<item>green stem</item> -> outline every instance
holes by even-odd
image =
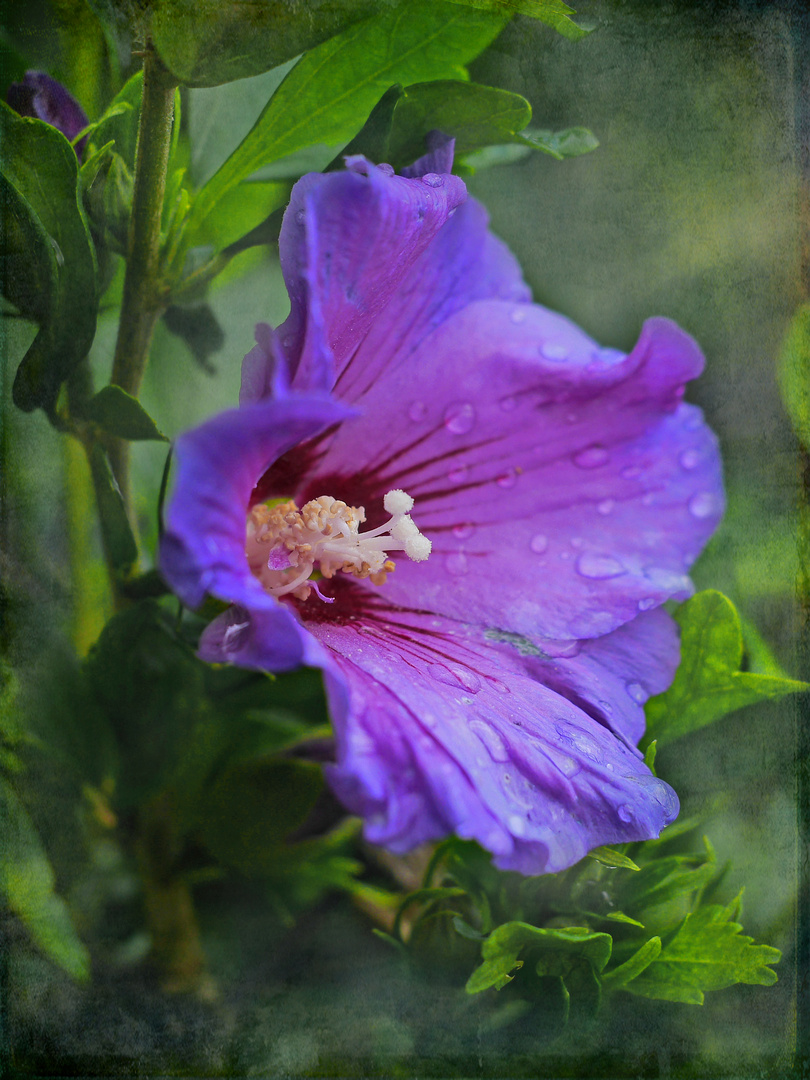
[[[138,396],[155,324],[161,312],[160,265],[160,241],[161,223],[170,151],[176,83],[163,66],[151,43],[147,43],[144,61],[143,97],[139,127],[131,218],[129,230],[127,264],[119,329],[111,381],[133,396]],[[125,501],[129,507],[128,444],[122,440],[115,440],[109,445],[113,470]]]

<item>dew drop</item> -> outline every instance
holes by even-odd
[[[564,659],[576,657],[581,652],[581,642],[576,639],[571,639],[567,640],[548,640],[541,642],[542,651],[551,657]]]
[[[528,311],[526,306],[513,308],[510,314],[510,319],[512,323],[519,324],[525,321]]]
[[[383,162],[377,166],[378,170],[387,176],[394,176],[395,171],[392,165],[388,163]]]
[[[502,694],[507,694],[512,692],[506,684],[495,678],[490,676],[488,678],[488,682],[491,688]]]
[[[606,516],[610,514],[614,508],[615,504],[614,500],[610,499],[607,499],[600,502],[597,506],[597,510],[600,515]]]
[[[288,335],[283,338],[282,345],[286,348],[291,348],[294,339],[292,335]]]
[[[531,538],[529,546],[532,551],[536,554],[542,554],[548,549],[548,538],[543,534],[538,533]]]
[[[295,215],[295,220],[299,225],[303,225],[305,221],[305,213],[303,209],[299,209]]]
[[[517,815],[510,815],[507,821],[507,827],[514,836],[519,838],[525,835],[526,831],[526,824],[523,818]]]
[[[425,418],[427,411],[426,405],[420,401],[415,401],[410,406],[408,410],[409,418],[414,422],[419,422]]]
[[[511,759],[505,743],[496,730],[488,724],[480,720],[471,720],[469,727],[484,745],[493,760],[497,762],[505,762]]]
[[[505,412],[511,412],[517,407],[517,399],[513,396],[507,396],[503,398],[499,402],[501,409]]]
[[[652,506],[655,500],[653,493],[646,493],[642,498],[641,503],[646,507]]]
[[[642,704],[646,701],[648,696],[646,690],[640,683],[634,682],[630,682],[626,684],[626,690],[629,697],[637,704]]]
[[[702,425],[702,414],[696,410],[694,412],[690,412],[685,421],[684,426],[687,430],[693,431],[699,429]]]
[[[560,343],[548,341],[543,344],[540,348],[541,355],[546,359],[555,362],[565,361],[569,355],[569,349],[564,345]]]
[[[612,714],[613,710],[611,703],[605,700],[600,700],[596,703],[605,716],[609,716]]]
[[[449,574],[456,576],[461,576],[467,573],[468,569],[468,561],[466,555],[462,552],[455,552],[447,557],[446,566]]]
[[[578,557],[576,566],[578,573],[584,577],[597,580],[609,579],[625,573],[625,567],[613,556],[592,552],[585,552]]]
[[[635,479],[641,475],[642,471],[640,467],[633,465],[628,465],[621,470],[621,476],[627,479]]]
[[[432,188],[437,188],[443,186],[444,182],[444,179],[441,175],[432,173],[426,173],[421,178],[423,183]]]
[[[576,549],[580,549],[584,543],[584,539],[581,537],[573,537],[570,541],[571,546]]]
[[[495,478],[498,486],[504,489],[509,489],[515,486],[517,479],[517,474],[515,470],[511,469]]]
[[[570,425],[576,424],[579,418],[577,413],[573,411],[569,411],[565,416],[565,422]]]
[[[709,517],[716,513],[719,509],[719,505],[717,497],[713,494],[709,492],[702,492],[694,496],[689,500],[688,507],[689,513],[697,519],[701,520]]]
[[[701,455],[698,450],[691,449],[682,452],[679,458],[680,464],[684,470],[690,471],[696,468],[700,462]]]
[[[578,452],[573,455],[574,464],[581,468],[586,469],[602,466],[608,462],[610,456],[608,450],[602,446],[594,445]]]
[[[622,804],[617,809],[617,815],[620,821],[628,825],[633,819],[633,813],[631,808],[627,804]]]
[[[573,758],[566,755],[556,759],[556,763],[565,776],[570,778],[577,774],[581,769],[581,765]]]
[[[460,466],[451,470],[448,474],[448,480],[453,483],[461,483],[466,479],[469,470],[467,466]]]
[[[449,406],[446,411],[444,417],[445,426],[451,433],[459,435],[467,433],[472,429],[475,419],[475,408],[469,403],[456,403]]]
[[[638,609],[643,612],[650,610],[657,604],[655,598],[647,597],[638,601]]]
[[[465,540],[470,538],[475,532],[475,526],[470,523],[462,523],[453,527],[453,535],[460,540]]]

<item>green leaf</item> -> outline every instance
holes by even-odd
[[[739,671],[743,653],[742,634],[738,615],[730,600],[717,591],[709,590],[697,594],[679,608],[674,616],[681,629],[681,662],[672,685],[665,693],[650,699],[646,706],[647,724],[646,741],[670,742],[705,726],[727,714],[747,705],[810,689],[810,684],[788,679]]]
[[[4,176],[0,173],[0,291],[19,311],[23,316],[41,324],[46,320],[53,306],[58,287],[58,268],[55,247],[30,204]]]
[[[777,982],[777,974],[768,966],[779,962],[781,951],[766,945],[755,945],[752,938],[741,934],[742,926],[729,920],[729,910],[719,905],[710,905],[686,916],[676,934],[640,976],[634,978],[626,987],[631,993],[646,997],[702,1005],[705,991],[717,990],[739,983],[768,986]]]
[[[694,856],[674,855],[656,859],[642,866],[638,874],[625,877],[618,884],[616,896],[621,908],[640,914],[645,910],[694,893],[708,883],[716,869],[712,851],[707,850],[706,856]]]
[[[170,332],[183,340],[189,349],[195,362],[205,371],[211,374],[215,371],[209,360],[210,355],[218,351],[224,343],[224,333],[211,307],[207,304],[198,304],[193,306],[171,305],[163,312],[163,321]]]
[[[120,155],[130,171],[134,173],[138,130],[143,88],[143,71],[138,71],[127,81],[112,101],[100,119],[92,126],[90,143],[96,147],[101,147],[113,140],[116,153]]]
[[[159,430],[139,401],[117,386],[111,384],[99,391],[89,403],[86,409],[86,416],[105,431],[120,438],[133,441],[144,440],[169,441]]]
[[[39,233],[32,259],[41,265],[43,231],[53,243],[57,268],[56,287],[42,316],[40,330],[18,368],[13,390],[15,404],[27,412],[40,406],[52,412],[61,384],[87,354],[95,334],[97,305],[96,258],[80,196],[77,159],[74,151],[61,132],[41,121],[17,116],[5,103],[0,102],[0,171],[19,197],[27,202],[41,226],[41,231],[29,220],[27,227]],[[53,285],[51,269],[34,271],[34,276],[42,275]]]
[[[25,924],[38,947],[53,961],[76,979],[87,980],[90,968],[88,952],[76,933],[65,903],[54,891],[54,873],[33,824],[11,785],[0,777],[0,893],[4,894],[11,908]]]
[[[401,0],[309,0],[304,4],[291,0],[265,0],[247,5],[236,0],[156,0],[153,9],[151,28],[153,40],[164,63],[180,82],[193,87],[209,87],[259,74],[313,48],[357,22],[398,5]]]
[[[285,206],[289,199],[290,183],[277,181],[244,181],[227,191],[204,221],[195,238],[195,244],[210,244],[215,254],[220,252],[243,237],[259,225],[276,210]]]
[[[598,847],[588,853],[588,857],[592,858],[606,866],[614,868],[627,868],[635,871],[639,871],[639,866],[628,857],[622,853],[608,847]]]
[[[796,433],[805,448],[810,449],[810,303],[799,308],[790,325],[783,341],[778,362],[779,381],[784,402]]]
[[[540,950],[566,954],[587,960],[596,971],[601,972],[609,960],[612,949],[612,939],[610,935],[591,931],[586,928],[573,927],[561,929],[551,928],[539,928],[523,922],[509,922],[498,927],[491,933],[482,946],[483,963],[472,973],[466,985],[466,991],[471,994],[480,992],[491,987],[502,988],[511,978],[510,973],[520,964],[518,957],[523,949]]]
[[[624,913],[620,911],[611,911],[606,914],[605,918],[613,921],[636,926],[643,929],[644,928],[644,924],[637,920],[628,916]]]
[[[456,139],[455,152],[459,157],[489,145],[508,142],[531,121],[531,108],[528,101],[520,95],[478,84],[453,80],[438,80],[429,82],[422,82],[407,89],[395,107],[388,152],[384,158],[398,169],[425,153],[424,136],[435,128]]]
[[[291,759],[284,760],[270,758],[229,767],[204,790],[199,810],[199,832],[204,843],[218,860],[251,876],[273,872],[279,849],[287,835],[302,824],[312,809],[323,788],[322,770],[317,764]]]
[[[323,143],[336,149],[353,137],[383,93],[394,84],[409,85],[420,81],[466,77],[463,65],[475,57],[500,32],[505,20],[491,14],[464,12],[454,6],[422,0],[408,0],[407,9],[393,9],[360,23],[305,54],[284,80],[245,139],[197,195],[190,212],[184,246],[199,244],[205,221],[225,194],[260,168],[314,144]]]
[[[532,148],[546,153],[560,160],[581,155],[590,152],[599,146],[599,142],[589,129],[582,127],[575,127],[555,132],[548,130],[526,130],[514,140]]]
[[[613,990],[625,987],[627,983],[636,978],[661,954],[662,944],[660,937],[653,937],[641,946],[626,962],[603,974],[602,979],[604,988]]]
[[[119,573],[126,575],[139,556],[137,546],[127,515],[122,495],[115,479],[106,453],[97,442],[93,446],[90,456],[90,467],[93,475],[102,533],[103,542],[112,566]]]
[[[374,107],[364,125],[358,133],[325,168],[325,172],[344,169],[344,157],[352,155],[363,155],[375,163],[388,161],[389,153],[389,143],[395,110],[398,103],[404,96],[403,86],[395,84],[386,91]]]
[[[591,31],[575,23],[570,17],[576,12],[560,0],[450,0],[450,2],[466,5],[475,8],[495,12],[506,13],[510,15],[519,14],[538,19],[558,31],[562,36],[575,41],[587,36]]]

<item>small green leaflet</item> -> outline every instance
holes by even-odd
[[[21,117],[0,101],[0,168],[8,186],[15,188],[14,221],[33,238],[30,258],[38,263],[31,275],[45,284],[50,297],[40,313],[40,330],[21,362],[12,388],[15,405],[28,412],[40,406],[52,413],[61,384],[87,354],[96,331],[96,257],[79,191],[77,156],[67,139],[55,128],[39,120]]]
[[[555,29],[563,36],[574,41],[583,38],[592,31],[576,24],[570,17],[576,12],[560,0],[449,0],[454,3],[463,4],[480,9],[511,14],[519,14],[538,19]]]
[[[730,908],[717,905],[709,905],[687,916],[672,939],[640,974],[624,980],[624,988],[637,995],[692,1004],[703,1004],[705,991],[717,990],[739,983],[768,986],[777,982],[777,974],[768,966],[779,962],[781,955],[779,950],[766,945],[755,945],[752,938],[742,934],[740,924],[729,920]],[[612,974],[614,978],[628,965],[623,965]],[[627,963],[638,962],[639,953]]]
[[[646,741],[670,742],[705,726],[727,714],[750,704],[810,689],[810,685],[799,681],[739,670],[743,654],[743,642],[739,616],[730,600],[716,590],[707,590],[695,595],[678,609],[674,617],[681,628],[681,662],[672,685],[665,693],[650,699],[646,706],[647,724]]]
[[[103,543],[111,565],[118,573],[127,574],[138,557],[137,544],[127,517],[126,511],[121,493],[112,471],[107,454],[97,442],[92,448],[90,459],[91,470],[93,475],[101,527]]]
[[[117,386],[111,384],[99,391],[90,401],[86,410],[87,417],[108,433],[127,440],[145,440],[168,441],[166,436],[162,434],[141,404],[133,397]]]
[[[789,327],[781,348],[779,359],[779,378],[783,399],[795,431],[805,448],[810,449],[810,303],[799,307]]]
[[[397,82],[405,86],[418,82],[439,79],[465,79],[464,65],[480,53],[502,28],[506,19],[488,13],[465,11],[456,5],[413,0],[404,8],[389,10],[355,25],[303,56],[279,86],[250,132],[198,194],[191,207],[183,248],[199,243],[204,231],[203,223],[228,191],[263,167],[313,144],[322,143],[337,148],[355,135],[384,92]]]
[[[639,866],[624,854],[608,847],[603,846],[594,849],[588,853],[589,857],[608,867],[615,868],[624,868],[639,871]]]
[[[613,990],[624,987],[627,983],[636,978],[660,955],[662,947],[661,938],[653,937],[640,947],[637,952],[624,963],[604,974],[602,979],[603,987]]]
[[[54,891],[54,874],[47,856],[28,814],[9,783],[0,777],[0,818],[3,824],[3,840],[0,846],[0,893],[5,896],[11,909],[19,916],[28,929],[33,939],[46,955],[76,979],[84,980],[89,977],[90,966],[87,950],[77,935],[65,903]]]
[[[550,928],[539,928],[523,922],[509,922],[497,927],[482,944],[483,963],[472,973],[466,985],[467,993],[474,994],[493,987],[500,989],[511,980],[511,972],[523,963],[517,960],[523,948],[568,954],[588,961],[597,972],[601,972],[609,960],[612,949],[612,940],[609,934],[592,932],[586,928],[572,927],[562,929]]]

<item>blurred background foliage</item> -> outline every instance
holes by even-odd
[[[102,676],[99,692],[88,701],[70,645],[85,654],[111,612],[102,555],[93,527],[92,492],[79,449],[55,433],[42,413],[23,415],[11,406],[11,381],[35,330],[20,320],[4,319],[3,422],[0,450],[3,646],[27,678],[21,688],[4,675],[4,716],[24,704],[35,730],[5,740],[26,761],[29,814],[46,844],[58,887],[93,958],[93,982],[77,984],[30,946],[27,934],[12,918],[3,923],[3,1024],[18,1064],[30,1071],[116,1075],[181,1072],[186,1075],[779,1076],[788,1071],[796,1038],[796,906],[797,900],[796,699],[759,704],[660,750],[657,766],[714,844],[718,864],[733,863],[723,887],[729,898],[745,886],[745,931],[783,951],[776,987],[739,986],[708,996],[702,1010],[618,995],[588,1030],[563,1032],[554,1009],[529,1011],[513,988],[466,997],[460,990],[476,961],[478,944],[463,937],[430,939],[408,957],[370,932],[369,913],[391,930],[393,891],[418,887],[423,866],[367,851],[352,824],[312,834],[286,863],[275,857],[290,823],[312,807],[322,827],[335,820],[313,764],[294,757],[279,764],[277,750],[310,742],[314,759],[325,719],[318,683],[305,672],[278,680],[268,717],[267,679],[233,672],[201,673],[188,651],[194,629],[157,604],[136,611],[159,644],[160,665],[144,689],[126,624],[106,633],[92,660]],[[521,262],[536,299],[570,316],[604,344],[629,349],[647,315],[669,315],[696,336],[707,354],[707,373],[688,392],[706,411],[723,444],[730,511],[694,574],[699,587],[725,591],[741,613],[750,669],[807,678],[797,653],[797,448],[776,384],[776,356],[801,295],[796,118],[798,6],[786,3],[659,4],[640,0],[582,1],[576,16],[596,31],[577,43],[519,16],[470,67],[475,81],[524,94],[542,128],[590,127],[601,143],[597,152],[561,162],[542,154],[469,174],[467,182]],[[141,400],[162,431],[172,435],[237,400],[240,360],[252,345],[255,321],[282,322],[288,307],[275,249],[261,245],[238,255],[208,291],[209,315],[191,307],[158,323]],[[162,994],[148,965],[137,854],[121,843],[140,802],[178,768],[213,778],[206,811],[181,825],[195,842],[169,838],[182,854],[184,879],[194,890],[203,942],[217,990],[208,1001]],[[84,0],[11,2],[0,41],[4,85],[36,66],[63,80],[94,120],[134,67],[125,39],[105,30]],[[216,87],[181,91],[187,163],[194,183],[206,181],[248,131],[287,67]],[[157,494],[166,446],[145,441],[133,445],[134,491],[145,552],[155,550]],[[118,314],[102,310],[91,358],[100,383],[108,379]],[[156,736],[145,753],[126,711],[145,690],[154,691],[155,712],[141,705],[130,716]],[[179,685],[189,700],[175,701],[161,725],[164,691]],[[78,942],[66,965],[80,975],[88,959]],[[42,934],[66,916],[62,910],[43,913]],[[205,727],[214,706],[235,723]],[[200,762],[176,752],[193,735]],[[313,166],[322,168],[335,153],[315,148]],[[222,805],[235,817],[224,834]]]

